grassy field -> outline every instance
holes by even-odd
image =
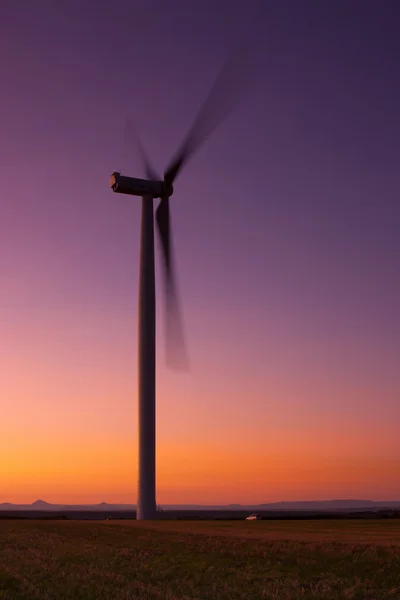
[[[100,600],[156,599],[169,600],[251,600],[272,599],[276,600],[319,599],[323,600],[354,599],[373,600],[400,599],[400,521],[270,521],[248,522],[200,522],[166,521],[143,524],[135,521],[84,522],[70,521],[24,521],[0,520],[0,600],[59,600],[63,599]]]

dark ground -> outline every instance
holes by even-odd
[[[299,520],[308,519],[375,519],[400,518],[400,510],[380,509],[375,511],[345,510],[333,512],[323,511],[255,511],[267,520],[281,520],[294,519]],[[19,511],[5,510],[0,512],[0,519],[48,519],[81,520],[130,519],[136,519],[136,511],[99,511],[51,511],[29,510]],[[251,513],[247,510],[236,511],[232,510],[219,511],[207,510],[185,510],[175,511],[172,510],[158,513],[157,519],[165,520],[243,520]]]
[[[400,600],[400,519],[372,520],[330,520],[208,521],[168,520],[149,522],[131,521],[78,521],[12,520],[2,519],[0,523],[0,600],[309,600]]]

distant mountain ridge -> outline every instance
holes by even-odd
[[[381,508],[400,509],[400,500],[396,501],[380,501],[349,499],[334,499],[336,500],[312,501],[305,501],[264,503],[255,505],[243,505],[239,504],[221,505],[183,504],[176,505],[169,504],[161,504],[162,510],[208,510],[239,511],[243,510],[256,511],[294,511],[304,510],[307,511],[330,511],[352,509],[350,510],[365,509],[372,510]],[[136,510],[136,504],[111,504],[104,502],[98,504],[82,505],[50,504],[43,500],[38,500],[30,504],[23,504],[19,505],[6,502],[0,504],[0,510],[15,511],[33,510],[44,511],[126,511]]]

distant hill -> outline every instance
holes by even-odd
[[[222,505],[204,505],[196,504],[174,505],[161,504],[162,510],[198,510],[205,511],[210,510],[214,511],[218,510],[229,511],[247,510],[252,512],[261,511],[302,511],[326,511],[349,510],[377,510],[383,508],[396,509],[400,509],[400,501],[379,501],[351,499],[334,499],[336,500],[316,501],[306,501],[266,503],[255,505],[242,505],[238,504]],[[0,505],[0,511],[22,511],[26,510],[33,511],[104,511],[129,511],[136,510],[136,504],[110,504],[103,502],[98,504],[88,505],[80,505],[50,504],[43,500],[38,500],[30,504],[25,504],[19,505],[5,502]]]
[[[36,501],[32,503],[31,507],[35,509],[39,509],[42,510],[52,506],[48,503],[40,499]]]

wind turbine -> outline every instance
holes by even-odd
[[[156,518],[156,398],[155,383],[156,349],[155,337],[156,325],[154,239],[154,214],[153,199],[160,199],[155,214],[157,227],[163,259],[166,302],[166,320],[167,362],[171,367],[187,366],[187,362],[173,265],[171,223],[170,218],[170,198],[174,191],[173,184],[183,167],[208,136],[228,114],[233,107],[233,100],[237,98],[237,89],[232,88],[238,84],[233,76],[237,74],[238,56],[235,52],[225,64],[192,126],[172,161],[161,178],[152,167],[139,141],[138,143],[147,179],[139,179],[125,176],[118,172],[111,173],[110,186],[114,192],[142,197],[140,252],[138,319],[138,426],[139,430],[137,519],[148,520]]]

